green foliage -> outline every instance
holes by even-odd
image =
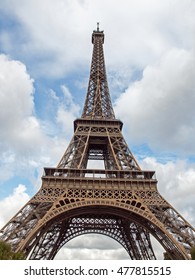
[[[25,259],[25,256],[23,252],[16,252],[16,253],[12,251],[11,246],[5,242],[1,241],[0,242],[0,260],[21,260]]]
[[[164,256],[164,260],[171,260],[172,259],[169,253],[168,252],[164,252],[163,254]]]
[[[195,260],[195,246],[191,248],[191,259],[194,260]]]
[[[7,260],[11,259],[11,247],[9,245],[2,241],[0,241],[0,260]]]

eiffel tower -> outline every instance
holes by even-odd
[[[93,53],[88,88],[82,116],[74,121],[74,136],[56,168],[44,168],[42,179],[42,185],[40,189],[30,200],[0,231],[0,239],[10,244],[15,252],[20,250],[24,252],[28,259],[53,259],[59,250],[70,240],[80,235],[91,233],[96,233],[106,235],[118,241],[128,253],[131,259],[142,260],[152,260],[156,259],[151,240],[151,235],[160,243],[171,259],[177,260],[190,259],[190,248],[195,245],[195,229],[159,194],[154,171],[143,171],[138,164],[125,141],[122,132],[123,123],[115,118],[108,87],[103,51],[104,33],[99,30],[99,24],[92,34]],[[104,162],[104,169],[89,168],[88,164],[90,160]]]

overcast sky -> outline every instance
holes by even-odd
[[[92,53],[91,34],[96,27],[96,23],[100,21],[100,30],[104,30],[105,36],[104,50],[110,91],[116,116],[124,122],[123,134],[128,144],[142,168],[156,171],[159,192],[195,227],[195,59],[195,2],[191,0],[85,0],[0,0],[0,160],[0,228],[21,208],[40,187],[43,166],[56,166],[67,146],[73,133],[73,120],[81,115],[87,88]],[[96,258],[107,259],[128,258],[124,249],[111,239],[96,235],[90,236],[86,235],[82,238],[75,238],[59,253],[58,258]]]

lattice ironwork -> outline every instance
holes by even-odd
[[[40,239],[38,240],[30,257],[32,259],[43,259],[43,250],[44,252],[44,259],[53,259],[58,251],[63,246],[69,241],[74,238],[80,235],[85,234],[96,233],[106,235],[114,239],[120,243],[125,249],[132,259],[135,255],[137,259],[155,259],[154,253],[152,249],[151,243],[148,243],[149,238],[148,233],[144,228],[140,228],[136,223],[111,215],[95,215],[89,214],[67,219],[62,221],[57,224],[52,225],[49,230],[46,231],[42,234]]]
[[[75,237],[82,234],[96,233],[107,235],[119,242],[128,253],[131,259],[156,259],[149,236],[156,238],[172,259],[190,259],[190,248],[195,245],[195,229],[159,194],[154,171],[143,171],[129,149],[122,134],[122,122],[116,119],[114,113],[111,102],[106,75],[103,50],[104,34],[98,29],[92,33],[92,41],[94,45],[88,89],[82,117],[74,121],[74,136],[56,168],[44,168],[44,173],[42,177],[42,185],[39,191],[30,200],[0,231],[0,239],[10,243],[14,251],[23,250],[29,259],[53,259],[62,246]],[[104,169],[88,169],[88,160],[104,161]]]
[[[105,65],[103,47],[104,39],[104,35],[103,31],[98,30],[93,32],[92,37],[92,42],[94,45],[92,59],[91,67],[90,76],[88,87],[87,95],[82,115],[82,118],[99,119],[115,119],[115,117],[111,102],[108,85],[106,74],[106,70]]]
[[[117,169],[122,170],[141,170],[133,155],[129,149],[127,144],[125,141],[121,131],[122,127],[122,123],[118,120],[108,121],[102,121],[82,119],[75,120],[75,132],[73,137],[66,151],[58,165],[58,168],[75,168],[82,169],[87,167],[87,163],[89,159],[100,160],[104,160],[105,168],[111,170]]]

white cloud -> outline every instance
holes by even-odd
[[[29,196],[26,191],[26,187],[25,186],[20,184],[20,185],[17,186],[9,196],[0,201],[0,214],[1,212],[0,221],[0,228],[2,228],[9,220],[14,215],[20,210],[20,208],[24,206],[29,199]]]
[[[103,235],[97,234],[85,234],[87,235],[80,236],[75,238],[67,243],[58,253],[55,258],[56,259],[67,259],[71,260],[76,259],[89,259],[93,260],[102,259],[129,259],[129,257],[125,249],[117,242],[109,237]]]
[[[55,257],[55,259],[64,259],[73,260],[78,259],[83,260],[81,259],[87,260],[91,259],[92,260],[105,259],[112,260],[129,259],[129,256],[127,252],[118,242],[111,238],[101,234],[86,234],[77,237],[68,242],[59,251]],[[153,238],[151,238],[155,254],[158,260],[163,259],[163,254],[164,250],[161,246],[158,241]]]
[[[47,99],[45,102],[45,106],[53,106],[54,113],[56,118],[51,120],[48,115],[45,122],[36,117],[34,98],[35,90],[34,91],[33,81],[28,73],[25,65],[19,61],[10,59],[7,55],[0,54],[0,124],[1,128],[0,141],[0,150],[2,155],[0,161],[5,168],[1,169],[1,174],[4,179],[8,178],[13,169],[17,167],[23,166],[39,167],[40,164],[54,162],[59,159],[67,144],[65,137],[70,137],[70,132],[73,133],[73,121],[78,115],[80,108],[74,101],[71,94],[65,85],[61,86],[62,98],[57,96],[55,92],[51,89]],[[50,123],[54,126],[54,125],[58,126],[60,132],[57,134],[49,136],[51,128]],[[64,131],[66,132],[64,136]],[[48,152],[48,147],[50,148]]]
[[[35,160],[36,156],[40,156],[40,152],[47,141],[47,138],[43,132],[39,122],[34,113],[34,92],[33,81],[27,72],[25,65],[18,61],[12,60],[7,56],[2,54],[0,57],[0,123],[1,130],[0,137],[0,146],[1,156],[0,163],[2,167],[0,173],[1,179],[1,183],[6,180],[12,177],[17,172],[18,177],[21,172],[26,171],[32,167],[31,163]],[[29,174],[29,170],[28,172],[25,174]]]
[[[48,98],[45,102],[45,107],[49,107],[53,106],[53,113],[55,117],[51,120],[50,112],[50,108],[47,109],[48,115],[45,122],[36,117],[34,98],[35,91],[33,85],[33,81],[30,77],[24,64],[18,61],[10,59],[8,56],[2,54],[0,57],[0,122],[1,129],[0,140],[0,145],[1,157],[0,161],[1,167],[0,171],[1,185],[5,182],[14,177],[15,175],[22,178],[28,178],[34,186],[40,186],[40,181],[35,174],[35,170],[41,177],[43,166],[56,166],[68,144],[67,140],[73,132],[73,121],[78,115],[80,108],[74,101],[70,92],[64,84],[61,88],[61,96],[58,97],[54,91],[50,90]],[[56,126],[54,134],[52,131],[52,126]]]
[[[59,105],[56,118],[57,118],[57,123],[61,124],[61,125],[64,130],[68,135],[73,133],[73,121],[78,117],[80,109],[80,106],[76,104],[73,100],[72,95],[69,90],[65,85],[62,85],[61,88],[64,97],[62,102]]]
[[[2,11],[16,19],[23,30],[22,37],[19,33],[20,52],[19,54],[14,46],[17,44],[16,37],[9,31],[4,31],[2,42],[2,46],[18,56],[25,53],[25,60],[30,53],[31,63],[35,60],[34,71],[38,72],[45,76],[48,75],[55,77],[61,76],[76,69],[80,71],[82,66],[88,65],[90,59],[89,55],[91,48],[90,41],[91,31],[96,28],[96,22],[100,20],[100,28],[105,30],[106,38],[106,59],[108,66],[120,73],[124,73],[124,68],[129,70],[130,74],[126,73],[130,78],[132,69],[142,69],[152,61],[156,61],[168,48],[178,46],[184,48],[189,48],[193,43],[192,35],[195,31],[194,20],[194,14],[195,6],[194,1],[190,0],[175,2],[168,0],[163,1],[149,0],[124,0],[122,5],[120,0],[115,1],[109,0],[81,1],[77,0],[67,1],[38,0],[30,1],[5,1],[1,5]],[[10,49],[10,45],[13,45],[13,49]],[[14,45],[11,40],[15,40]]]
[[[1,99],[0,101],[1,109],[0,113],[1,121],[1,126],[3,126],[3,119],[10,124],[11,122],[20,120],[20,118],[24,116],[29,115],[29,112],[32,113],[33,107],[33,81],[27,73],[25,65],[18,61],[13,60],[9,59],[9,57],[5,55],[1,54],[0,57],[0,66],[1,64],[0,73],[0,94]],[[12,113],[15,113],[15,117],[16,118],[12,119]]]
[[[8,56],[2,54],[0,57],[0,123],[1,130],[0,137],[0,147],[1,157],[0,161],[1,167],[0,171],[1,185],[16,175],[24,178],[28,178],[34,186],[40,185],[40,180],[37,181],[35,171],[41,174],[44,166],[56,165],[60,158],[67,144],[65,136],[56,135],[48,136],[47,128],[43,122],[36,117],[35,110],[33,81],[30,77],[24,64],[18,61],[10,59]],[[68,130],[77,108],[71,99],[71,95],[65,92],[65,86],[63,88],[67,98],[63,97],[63,101],[69,97],[66,109],[67,111],[63,108],[63,104],[57,100],[56,103],[56,109],[58,113],[59,130],[61,130],[67,120],[68,126]],[[72,130],[72,121],[71,123],[71,132]],[[65,118],[63,124],[63,117]]]
[[[179,49],[171,49],[157,62],[153,65],[147,66],[143,73],[143,78],[139,81],[135,82],[120,96],[116,102],[115,110],[117,115],[125,122],[128,133],[134,141],[143,142],[147,142],[151,148],[157,147],[166,150],[176,151],[184,154],[195,153],[194,147],[195,137],[195,116],[194,111],[195,97],[194,93],[195,89],[195,82],[194,78],[195,72],[195,57],[193,52]]]
[[[195,168],[194,164],[189,164],[184,160],[179,160],[175,162],[170,161],[166,163],[160,163],[154,158],[150,158],[148,157],[143,160],[141,164],[143,170],[152,170],[156,171],[156,175],[158,182],[158,189],[161,195],[171,204],[173,208],[177,210],[183,217],[185,219],[194,226],[195,224],[195,207],[194,203],[195,199]]]
[[[41,1],[36,0],[34,1],[19,1],[20,4],[13,1],[9,2],[5,1],[2,6],[5,12],[15,17],[23,30],[23,38],[21,39],[23,43],[21,46],[23,54],[28,55],[30,53],[36,60],[36,69],[33,70],[42,74],[45,76],[48,75],[54,77],[64,74],[75,68],[75,63],[78,65],[83,63],[83,59],[79,59],[82,52],[83,58],[87,59],[87,53],[83,52],[83,48],[82,44],[78,44],[78,41],[82,39],[83,32],[80,33],[82,20],[85,15],[85,11],[82,6],[78,1],[56,1],[54,2],[50,0],[46,1],[45,0]],[[14,38],[13,34],[6,35],[5,46],[7,45],[8,37],[11,42]],[[9,51],[15,53],[14,47],[13,49],[9,49]],[[33,61],[29,56],[28,58],[33,65]],[[77,20],[75,23],[75,12],[77,15]],[[17,55],[21,55],[19,52]]]
[[[65,248],[61,250],[63,251],[59,251],[58,255],[56,255],[55,259],[58,260],[62,259],[71,260],[112,260],[129,259],[128,255],[125,252],[123,248],[119,249],[105,250],[101,250],[90,248],[92,249],[73,249]]]
[[[1,150],[5,150],[5,147],[9,147],[14,150],[18,152],[27,154],[27,149],[29,154],[36,144],[40,143],[43,136],[41,130],[40,125],[38,121],[34,115],[34,106],[33,93],[34,95],[33,81],[27,72],[25,65],[18,61],[12,60],[4,55],[0,55],[0,106],[1,108],[0,113],[0,117],[1,135],[0,133]]]

